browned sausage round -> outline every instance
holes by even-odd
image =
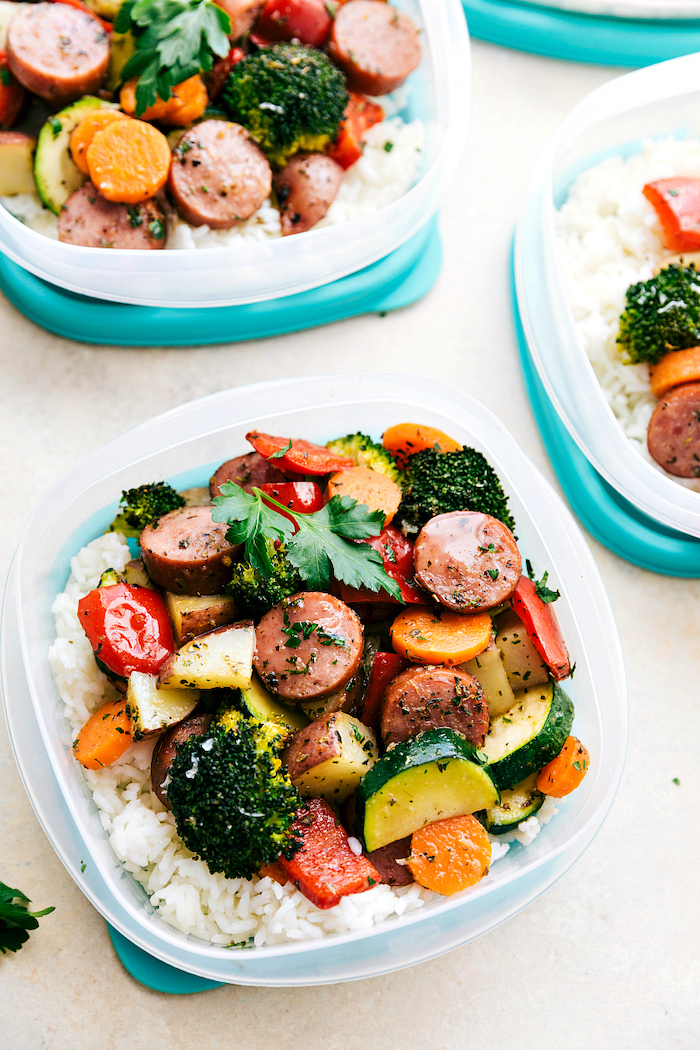
[[[229,481],[238,485],[248,493],[252,493],[252,488],[267,484],[281,483],[287,480],[286,474],[278,469],[274,464],[266,460],[258,453],[254,451],[227,461],[220,466],[210,480],[210,492],[212,498],[220,495],[219,486]]]
[[[418,583],[431,593],[443,605],[450,609],[465,613],[483,611],[499,605],[511,596],[516,587],[521,574],[521,558],[512,532],[502,523],[492,516],[477,512],[458,511],[438,515],[429,520],[419,534],[414,547],[415,578]]]
[[[141,553],[150,579],[159,586],[175,594],[195,595],[220,593],[231,576],[231,568],[238,549],[225,540],[228,524],[212,522],[212,506],[195,506],[173,510],[143,530],[140,537]]]
[[[228,14],[231,21],[231,30],[229,34],[231,40],[236,40],[252,28],[258,15],[264,4],[264,0],[217,0],[217,6],[221,8]]]
[[[408,885],[414,882],[413,876],[408,866],[396,863],[400,860],[404,860],[409,856],[411,844],[411,837],[409,836],[386,845],[366,854],[372,864],[381,876],[381,882],[393,886],[401,886]]]
[[[74,7],[61,3],[40,3],[21,10],[9,24],[6,49],[9,68],[20,83],[55,106],[60,107],[86,94],[93,94],[99,89],[109,63],[110,47],[107,33],[96,19]]]
[[[179,211],[185,220],[196,226],[206,225],[215,229],[231,228],[254,213],[270,194],[272,178],[270,166],[264,155],[241,126],[227,121],[211,119],[196,125],[183,135],[174,151],[169,180],[169,188]]]
[[[426,665],[408,668],[394,679],[386,689],[382,703],[380,730],[385,744],[389,745],[409,739],[428,729],[447,727],[459,733],[477,747],[482,747],[489,728],[488,707],[478,680],[470,674],[457,668]]]
[[[135,205],[110,202],[101,196],[92,183],[88,182],[73,193],[67,200],[58,218],[59,241],[90,247],[130,249],[161,249],[165,246],[166,223],[165,215],[159,203],[154,198]]]
[[[417,28],[408,16],[380,0],[355,0],[340,7],[334,21],[328,50],[333,59],[345,74],[350,90],[371,95],[387,94],[400,86],[420,62],[420,50]]]
[[[661,400],[655,409],[649,424],[647,441],[650,454],[667,472],[675,476],[690,478],[700,478],[700,383],[690,383],[675,388]]]
[[[179,746],[186,742],[191,736],[203,734],[208,730],[213,719],[213,714],[204,713],[193,715],[169,728],[157,742],[153,752],[151,766],[151,779],[153,790],[162,803],[167,809],[171,808],[167,795],[167,786],[165,782]]]
[[[324,217],[336,196],[344,174],[340,165],[327,155],[318,153],[299,153],[292,157],[283,170],[274,177],[273,183],[280,207],[281,228],[283,236],[307,231]]]
[[[289,701],[303,701],[327,696],[343,689],[357,672],[363,652],[363,631],[359,618],[348,606],[330,594],[319,592],[302,592],[284,600],[263,616],[256,630],[255,668],[270,690]]]

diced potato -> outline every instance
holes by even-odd
[[[36,189],[33,172],[34,163],[33,156],[36,145],[36,138],[18,131],[0,131],[0,195],[9,196],[25,193],[32,193]]]
[[[283,755],[292,782],[302,797],[324,797],[330,801],[341,803],[355,791],[361,780],[378,759],[378,751],[375,737],[371,730],[357,719],[347,713],[339,712],[317,720],[297,733]]]
[[[255,631],[251,620],[222,627],[189,641],[168,658],[159,670],[158,687],[194,689],[227,688],[248,688],[252,678]]]
[[[142,558],[132,560],[126,564],[123,574],[126,581],[129,585],[145,587],[153,590],[155,588],[148,575]]]
[[[510,708],[515,702],[514,692],[509,682],[500,652],[493,639],[487,648],[475,658],[463,665],[464,670],[476,677],[481,686],[488,705],[490,718],[494,718]]]
[[[164,596],[173,627],[176,644],[180,646],[198,636],[209,632],[224,625],[233,623],[236,617],[236,608],[233,598],[226,595],[207,595],[197,596],[177,595],[166,591]]]
[[[194,487],[179,491],[179,495],[185,499],[185,506],[200,506],[211,505],[212,502],[209,487]],[[183,128],[177,128],[177,136],[181,136],[184,130]]]
[[[301,710],[283,705],[267,690],[258,677],[254,674],[249,687],[241,690],[240,698],[243,706],[251,716],[263,722],[272,721],[292,732],[298,731],[308,725],[309,720]]]
[[[156,676],[139,672],[132,672],[129,678],[126,697],[127,711],[131,720],[133,739],[139,739],[146,735],[161,731],[181,721],[190,715],[199,701],[199,690],[158,688]]]
[[[311,721],[336,712],[344,712],[349,713],[353,711],[357,702],[360,691],[360,684],[358,678],[353,678],[344,689],[320,699],[304,702],[299,705]]]
[[[15,2],[15,0],[0,0],[0,50],[5,51],[7,43],[7,30],[12,19],[23,10],[30,5],[26,3]]]
[[[496,644],[501,653],[505,669],[511,688],[515,691],[546,683],[549,679],[548,670],[532,642],[520,618],[514,612],[510,611],[498,618],[497,625]]]
[[[86,6],[96,13],[99,16],[108,20],[114,20],[123,0],[84,0]]]

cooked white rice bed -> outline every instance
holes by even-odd
[[[415,181],[423,145],[424,131],[422,122],[418,120],[408,123],[395,116],[374,125],[366,134],[366,145],[363,155],[345,174],[335,200],[324,218],[314,228],[333,225],[377,211],[401,197]],[[173,213],[169,215],[166,249],[182,249],[241,246],[249,242],[281,237],[279,213],[268,198],[248,220],[228,230],[212,230],[207,226],[193,227]],[[23,194],[11,197],[0,197],[0,203],[25,224],[40,233],[58,240],[56,216],[42,206],[37,194]]]
[[[76,763],[76,771],[85,776],[115,855],[146,891],[153,906],[171,926],[216,945],[251,944],[258,946],[319,938],[325,935],[365,929],[423,906],[438,896],[416,884],[393,889],[385,884],[345,898],[335,908],[319,910],[290,883],[283,887],[271,879],[231,879],[211,873],[205,863],[195,858],[179,838],[173,818],[151,789],[150,764],[154,741],[143,740],[132,745],[118,763],[99,771],[85,770]],[[118,695],[98,667],[77,616],[77,601],[97,586],[102,572],[111,567],[121,572],[131,557],[128,545],[120,534],[109,533],[91,542],[71,560],[71,574],[65,590],[55,600],[56,639],[48,653],[54,678],[74,736],[97,706]],[[547,798],[537,815],[506,836],[492,837],[492,864],[506,855],[513,841],[527,846],[557,811],[561,800]]]
[[[620,316],[626,305],[626,290],[631,284],[651,278],[657,266],[672,254],[665,248],[661,228],[654,207],[642,196],[643,185],[653,180],[681,176],[700,177],[700,139],[679,140],[671,137],[643,142],[641,151],[627,158],[611,157],[578,176],[556,218],[557,242],[563,279],[578,333],[607,400],[628,439],[643,458],[671,480],[700,492],[700,479],[682,479],[669,474],[651,458],[647,448],[647,428],[657,400],[651,392],[647,364],[625,365],[616,341]]]

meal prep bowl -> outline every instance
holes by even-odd
[[[700,493],[685,488],[647,462],[628,440],[609,406],[577,332],[558,263],[555,233],[555,211],[565,200],[572,182],[582,171],[613,155],[627,156],[639,150],[642,139],[673,135],[680,137],[700,135],[700,54],[693,54],[624,75],[597,89],[579,103],[545,146],[531,174],[524,211],[515,235],[514,262],[517,303],[530,354],[546,393],[574,441],[599,474],[632,505],[657,523],[690,536],[700,537]]]
[[[700,0],[514,0],[514,2],[529,6],[546,7],[585,14],[615,18],[640,19],[655,19],[659,20],[674,19],[687,20],[700,18]]]
[[[627,734],[626,686],[620,644],[609,602],[592,556],[569,512],[495,417],[468,396],[424,377],[380,373],[279,380],[221,392],[179,407],[140,426],[84,459],[55,483],[38,504],[19,544],[6,594],[2,633],[3,692],[8,726],[23,781],[45,831],[66,868],[93,905],[125,937],[157,959],[200,977],[236,984],[281,986],[332,983],[387,973],[442,954],[497,926],[553,883],[593,839],[611,804],[622,772]],[[566,687],[576,706],[575,730],[591,752],[591,769],[586,779],[528,848],[513,847],[476,888],[449,898],[438,898],[417,911],[365,931],[327,937],[320,941],[238,950],[215,947],[174,930],[159,917],[141,886],[126,873],[113,853],[84,778],[71,753],[71,736],[46,657],[54,635],[52,600],[66,586],[71,556],[105,529],[113,517],[121,490],[161,476],[182,487],[203,484],[221,461],[246,449],[245,434],[253,425],[278,434],[292,433],[318,442],[359,429],[378,438],[386,427],[407,420],[436,426],[483,452],[498,472],[510,500],[521,550],[562,594],[556,610],[577,671]]]
[[[422,63],[400,91],[408,90],[408,102],[401,114],[408,120],[419,118],[425,125],[425,140],[416,183],[406,194],[379,212],[298,235],[227,247],[155,251],[122,250],[116,251],[62,244],[33,231],[0,206],[0,251],[28,271],[68,291],[108,301],[158,307],[208,307],[237,305],[277,299],[322,286],[368,266],[399,248],[428,221],[438,208],[442,194],[453,178],[465,146],[471,101],[471,74],[469,40],[460,0],[398,0],[398,4],[421,28]]]

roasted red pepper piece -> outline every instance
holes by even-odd
[[[536,649],[549,668],[553,677],[558,680],[568,677],[571,672],[570,658],[555,615],[550,603],[543,602],[537,594],[534,581],[522,575],[511,599],[513,609],[522,621]]]
[[[5,50],[0,50],[0,129],[9,129],[17,122],[25,102],[26,94],[24,87],[19,83],[9,69]]]
[[[400,587],[403,603],[427,604],[428,599],[426,593],[413,582],[413,545],[395,526],[389,525],[377,536],[368,538],[365,542],[379,552],[382,558],[386,572]],[[384,591],[374,593],[367,588],[353,588],[341,582],[339,586],[341,599],[348,604],[366,602],[385,602],[400,604],[399,599],[395,598]]]
[[[163,662],[175,649],[170,618],[164,601],[160,595],[146,588],[120,583],[93,590],[78,602],[78,616],[96,656],[114,674],[127,678],[132,671],[156,674]]]
[[[325,0],[266,0],[251,35],[251,40],[258,46],[262,47],[278,41],[298,41],[302,44],[320,47],[324,44],[329,34],[332,22]]]
[[[215,61],[211,70],[204,78],[205,85],[209,99],[213,102],[217,100],[223,89],[234,66],[244,58],[246,53],[239,47],[233,46],[226,57],[220,58]]]
[[[385,690],[391,681],[410,665],[408,660],[396,653],[379,652],[375,656],[371,667],[364,701],[360,717],[362,723],[372,729],[375,733],[379,733],[379,726],[381,710],[381,703]]]
[[[247,433],[246,438],[257,452],[266,459],[273,457],[272,462],[280,471],[321,476],[335,471],[346,470],[355,465],[351,458],[341,457],[331,452],[323,446],[316,445],[303,439],[293,439],[254,432]],[[284,455],[279,457],[275,454],[284,451]]]
[[[301,839],[302,845],[290,860],[280,856],[277,863],[305,897],[321,909],[333,908],[344,896],[364,891],[381,882],[379,873],[364,855],[354,853],[350,848],[347,834],[336,818],[328,802],[320,798],[308,799],[292,825],[293,832]]]
[[[643,189],[643,194],[655,209],[662,225],[667,246],[670,250],[679,252],[700,250],[700,178],[680,177],[659,180],[646,184]]]
[[[371,126],[384,120],[384,112],[381,106],[356,93],[350,93],[349,100],[336,138],[328,150],[328,155],[346,170],[359,160],[363,153],[365,133]]]
[[[267,483],[260,486],[262,492],[274,498],[276,502],[282,504],[291,511],[298,514],[307,514],[320,510],[324,505],[324,499],[320,487],[314,482],[283,482],[281,483]],[[272,503],[264,499],[264,502],[289,519],[297,532],[297,527],[293,517],[285,513]]]

